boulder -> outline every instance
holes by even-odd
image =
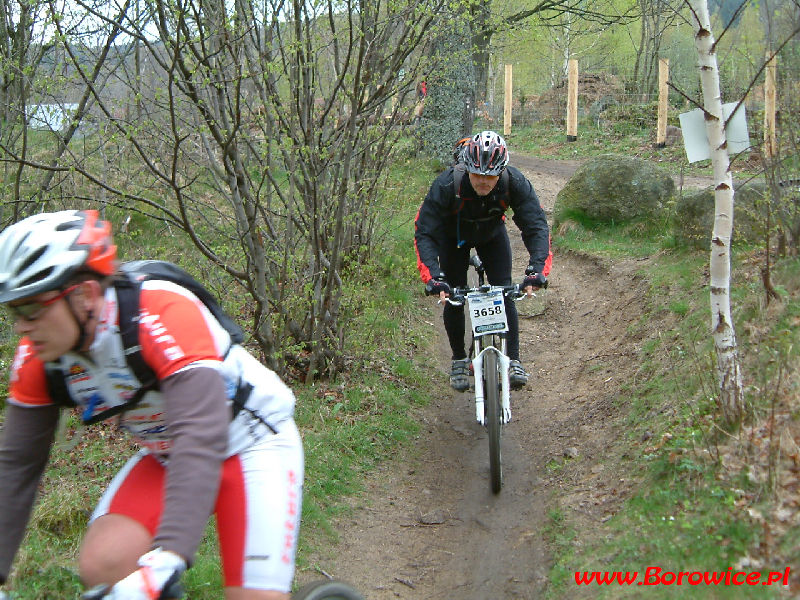
[[[675,195],[675,183],[670,175],[650,162],[634,158],[612,155],[603,155],[589,161],[580,167],[558,195],[553,209],[554,229],[571,220],[587,223],[622,223],[662,215],[668,202]]]
[[[700,249],[709,247],[714,224],[715,202],[713,187],[709,187],[678,199],[674,206],[673,231],[676,241],[680,244]],[[757,243],[763,240],[765,225],[765,204],[769,198],[766,184],[753,182],[735,188],[734,209],[733,240],[743,243]]]

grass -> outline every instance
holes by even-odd
[[[794,504],[788,514],[798,514],[791,461],[782,461],[771,428],[800,437],[800,374],[796,368],[800,337],[800,260],[794,258],[773,259],[772,280],[781,300],[767,305],[758,273],[763,265],[763,249],[736,246],[732,253],[731,301],[750,413],[741,427],[726,431],[720,428],[713,342],[709,329],[708,252],[683,248],[676,244],[667,222],[610,225],[577,222],[554,237],[556,254],[568,250],[592,255],[606,261],[645,257],[638,275],[648,283],[643,319],[629,328],[628,334],[641,337],[639,378],[625,383],[616,402],[620,420],[628,434],[606,460],[610,469],[616,469],[637,482],[629,498],[610,521],[586,528],[581,516],[555,502],[545,534],[553,559],[547,597],[640,598],[643,590],[637,586],[576,586],[574,576],[577,571],[644,571],[649,565],[668,571],[725,571],[729,568],[751,572],[783,571],[800,553],[800,526],[780,524],[774,516],[776,509]],[[559,127],[517,131],[509,137],[509,143],[523,153],[549,158],[586,159],[599,152],[633,155],[667,164],[667,170],[699,175],[710,175],[709,164],[686,165],[682,146],[655,150],[646,134],[615,143],[614,136],[589,128],[577,143],[567,143]],[[661,586],[647,587],[647,598],[778,598],[778,586]],[[554,462],[546,466],[550,471],[561,466]]]
[[[632,495],[615,517],[571,546],[554,533],[551,544],[555,554],[548,597],[559,598],[581,591],[598,598],[640,598],[642,591],[638,586],[578,588],[572,579],[576,571],[643,571],[650,565],[669,571],[726,571],[729,567],[750,572],[783,571],[797,555],[798,526],[779,528],[777,522],[753,520],[748,516],[753,509],[769,515],[788,491],[776,481],[770,484],[752,473],[791,472],[774,457],[763,460],[732,460],[771,442],[755,434],[759,423],[775,421],[776,404],[787,431],[800,432],[800,406],[797,402],[800,378],[791,366],[797,364],[800,263],[795,257],[779,260],[772,273],[783,300],[767,310],[759,279],[749,275],[763,253],[758,249],[741,249],[733,253],[732,304],[745,380],[754,382],[748,387],[749,425],[728,433],[718,427],[713,351],[708,322],[707,253],[669,247],[670,232],[664,229],[659,236],[649,236],[652,254],[639,273],[650,285],[643,302],[647,311],[633,333],[646,337],[640,351],[642,380],[627,383],[617,404],[628,435],[608,463],[621,469],[622,453],[635,456],[623,469],[640,480]],[[574,230],[558,240],[558,245],[611,260],[642,255],[641,240],[624,226]],[[778,587],[750,586],[654,586],[647,589],[647,598],[778,598]],[[558,520],[567,532],[577,527],[577,520],[565,511]]]

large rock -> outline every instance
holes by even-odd
[[[676,240],[679,244],[697,248],[709,248],[714,225],[715,203],[713,186],[680,198],[675,204],[673,220],[673,232]],[[734,222],[733,239],[741,243],[757,243],[763,240],[765,228],[765,206],[769,196],[766,184],[754,182],[743,185],[735,189],[734,200]]]
[[[675,185],[671,176],[663,170],[644,160],[614,155],[602,155],[582,165],[558,195],[553,209],[554,227],[571,220],[596,223],[617,223],[652,217],[663,213],[666,203],[675,195]]]

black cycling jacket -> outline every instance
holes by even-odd
[[[530,255],[529,263],[539,273],[544,272],[550,251],[548,222],[532,185],[518,169],[508,166],[509,178],[501,177],[496,186],[488,196],[479,197],[472,187],[466,172],[461,180],[461,199],[457,198],[454,189],[454,168],[450,167],[435,179],[417,214],[415,225],[415,245],[418,266],[423,283],[440,274],[439,257],[441,248],[446,244],[463,245],[473,247],[489,240],[496,234],[499,227],[505,227],[504,215],[508,207],[512,209],[514,222],[521,231],[523,241]]]

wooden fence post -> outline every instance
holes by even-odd
[[[567,115],[567,141],[572,142],[577,140],[578,95],[578,61],[575,59],[570,59],[568,63],[568,92]]]
[[[658,110],[657,125],[656,148],[664,148],[666,145],[666,134],[668,114],[668,93],[669,59],[659,59],[659,95]]]
[[[777,58],[768,50],[766,55],[767,63],[765,73],[764,95],[765,99],[764,132],[764,152],[766,159],[773,159],[777,153],[776,124],[776,72],[777,66],[776,62]]]
[[[511,133],[512,112],[513,90],[512,82],[513,72],[512,73],[513,66],[510,64],[505,64],[505,82],[504,105],[504,135],[507,136]]]

